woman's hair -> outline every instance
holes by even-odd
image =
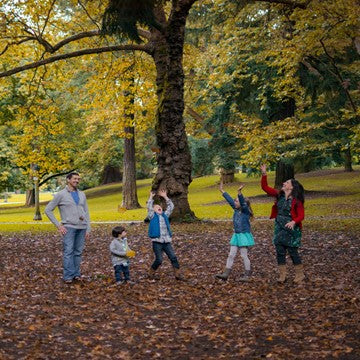
[[[294,179],[290,179],[293,187],[291,194],[294,198],[303,203],[304,203],[305,200],[304,195],[304,189],[302,185],[296,180]]]

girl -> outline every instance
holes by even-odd
[[[298,253],[298,249],[301,244],[302,230],[302,221],[304,218],[304,188],[296,179],[290,179],[284,182],[280,191],[268,186],[267,182],[266,165],[261,165],[261,171],[262,175],[261,182],[262,189],[268,194],[276,198],[275,203],[273,206],[270,218],[275,218],[274,237],[273,242],[275,246],[279,271],[279,275],[278,282],[283,283],[286,279],[286,252],[288,252],[295,267],[295,277],[294,282],[298,284],[302,282],[305,278],[301,259]]]
[[[216,275],[216,278],[225,280],[229,277],[238,248],[240,248],[240,253],[244,263],[245,273],[240,279],[242,281],[248,281],[251,274],[251,265],[248,256],[247,248],[255,244],[251,233],[250,218],[253,217],[253,212],[250,206],[249,200],[244,198],[241,191],[245,185],[241,185],[238,190],[238,197],[233,200],[229,194],[223,190],[223,185],[221,182],[219,190],[220,190],[223,196],[229,204],[234,210],[233,218],[234,232],[230,241],[230,252],[227,260],[225,269],[223,273]]]

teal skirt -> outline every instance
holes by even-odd
[[[251,246],[255,245],[254,239],[251,233],[234,233],[230,241],[230,245],[233,246],[244,247]]]

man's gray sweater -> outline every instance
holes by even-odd
[[[75,200],[74,200],[68,187],[66,187],[55,195],[53,199],[48,204],[45,209],[45,213],[52,223],[57,227],[59,227],[62,223],[62,225],[78,229],[87,229],[87,232],[90,232],[90,220],[86,197],[84,193],[78,190],[79,200],[79,204],[76,204]],[[53,210],[58,206],[60,213],[61,220],[61,224],[54,215]]]

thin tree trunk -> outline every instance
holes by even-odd
[[[125,138],[124,150],[123,169],[123,178],[122,201],[122,207],[128,209],[133,209],[141,207],[138,201],[136,183],[136,171],[135,148],[135,136],[134,127],[125,127],[125,133],[130,136]]]
[[[294,168],[293,164],[283,163],[285,162],[279,161],[278,161],[276,165],[276,173],[275,184],[275,188],[280,189],[282,186],[283,182],[284,182],[290,179],[294,178]]]
[[[103,185],[111,183],[120,182],[122,181],[122,176],[119,167],[115,167],[111,165],[106,165],[103,172],[101,184]]]
[[[25,206],[31,207],[35,206],[35,198],[34,189],[27,189],[26,191],[26,195]]]
[[[350,147],[345,150],[344,157],[344,167],[346,172],[351,172],[353,171],[352,164],[352,159]]]

